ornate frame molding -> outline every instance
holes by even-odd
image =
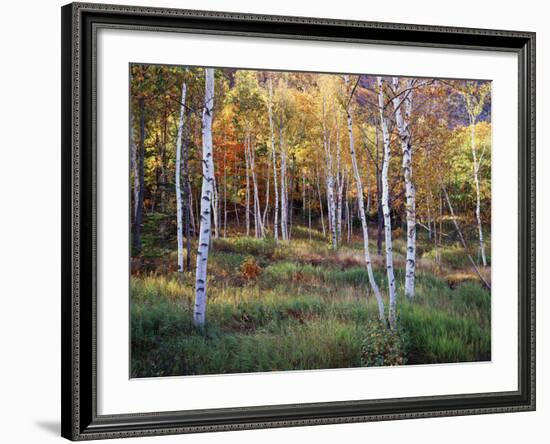
[[[72,440],[80,440],[279,427],[525,411],[535,408],[535,33],[525,32],[294,17],[78,3],[73,3],[62,7],[62,320],[62,436]],[[381,401],[346,401],[325,403],[98,416],[95,366],[96,340],[96,285],[95,116],[95,40],[97,27],[183,32],[200,32],[230,35],[420,46],[516,52],[519,63],[519,246],[519,390],[515,392],[393,399]]]

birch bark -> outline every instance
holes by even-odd
[[[264,238],[264,230],[262,222],[262,218],[260,208],[259,196],[258,187],[255,168],[255,146],[253,146],[249,138],[249,151],[250,167],[253,185],[254,212],[255,238]]]
[[[341,154],[340,134],[339,129],[339,119],[338,119],[336,135],[337,164],[336,183],[337,196],[336,203],[336,222],[337,242],[340,243],[342,238],[342,210],[343,198],[344,178],[344,174],[342,169]]]
[[[249,169],[250,171],[249,158],[249,139],[248,134],[245,138],[245,159],[246,181],[246,185],[245,208],[245,216],[246,236],[249,236],[250,232],[250,174]]]
[[[399,78],[393,77],[392,83],[394,95],[393,102],[395,113],[395,117],[402,150],[402,166],[405,185],[406,207],[407,243],[406,260],[405,283],[405,295],[411,300],[414,296],[416,253],[416,192],[412,177],[412,140],[410,126],[410,116],[412,108],[412,95],[413,79],[407,79],[407,90],[403,92],[399,91]],[[399,92],[403,94],[398,95]]]
[[[206,306],[207,296],[207,267],[211,230],[211,215],[214,175],[214,169],[212,139],[212,117],[214,101],[214,68],[205,68],[205,93],[204,106],[202,116],[202,169],[203,175],[202,182],[200,212],[200,226],[199,243],[197,255],[195,293],[194,316],[194,324],[201,329],[205,323]]]
[[[331,239],[332,247],[335,251],[337,248],[337,237],[336,214],[334,190],[333,162],[331,148],[331,142],[329,132],[326,125],[326,117],[325,112],[326,104],[326,100],[323,96],[322,112],[323,118],[323,143],[325,155],[327,191],[327,199],[329,215],[329,227],[331,234]]]
[[[318,171],[316,169],[316,186],[318,194],[320,210],[321,223],[322,227],[322,233],[324,238],[326,236],[326,232],[324,220],[324,214],[323,209],[321,192],[320,185],[320,180]]]
[[[476,192],[476,207],[475,211],[478,230],[479,246],[482,263],[485,268],[487,264],[481,218],[480,201],[480,189],[479,170],[480,166],[478,161],[476,144],[475,143],[475,134],[476,116],[472,113],[469,114],[471,131],[471,147],[473,162],[473,174]]]
[[[270,77],[268,81],[268,112],[271,141],[271,148],[273,172],[274,192],[274,238],[277,243],[278,239],[278,233],[279,229],[278,225],[279,209],[279,193],[278,188],[277,167],[277,163],[275,147],[275,135],[273,119],[273,93],[272,78]]]
[[[484,267],[487,265],[484,240],[481,220],[480,199],[480,186],[479,173],[480,165],[477,153],[477,148],[475,142],[475,127],[479,116],[482,112],[486,96],[490,90],[482,88],[479,89],[472,86],[460,91],[464,99],[467,113],[469,118],[471,143],[471,149],[473,161],[473,176],[476,192],[476,203],[475,214],[478,228],[479,248],[482,263]]]
[[[354,144],[353,127],[353,122],[351,106],[351,98],[346,109],[347,117],[347,121],[349,137],[349,146],[352,163],[352,167],[355,178],[358,203],[359,214],[361,221],[363,235],[364,253],[365,262],[370,285],[373,290],[378,305],[379,315],[379,319],[386,325],[385,310],[384,303],[378,286],[375,280],[371,260],[369,248],[369,236],[366,216],[364,208],[363,187],[356,156]],[[345,83],[349,84],[349,78],[345,75]]]
[[[288,226],[287,203],[287,199],[286,178],[287,174],[286,155],[286,148],[284,140],[283,129],[283,124],[282,117],[281,115],[280,129],[279,127],[280,137],[281,175],[280,182],[281,180],[281,190],[280,194],[281,204],[281,233],[283,241],[288,239]]]
[[[389,200],[388,171],[391,154],[390,147],[390,138],[388,128],[387,120],[384,114],[384,104],[383,81],[382,77],[377,76],[378,94],[378,108],[380,121],[382,129],[383,145],[383,157],[381,178],[382,184],[382,202],[384,221],[386,259],[386,266],[389,296],[389,316],[390,326],[393,330],[396,326],[396,302],[395,281],[393,265],[392,235],[391,228],[391,222]]]
[[[270,169],[270,163],[268,159],[267,164],[266,173],[267,179],[266,177],[265,205],[262,217],[262,222],[264,229],[264,234],[269,228],[269,221],[267,217],[269,212],[270,206],[270,176],[271,178]],[[269,160],[269,154],[268,157]]]

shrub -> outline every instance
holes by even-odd
[[[247,257],[240,267],[240,272],[243,278],[248,282],[255,281],[260,274],[262,269],[261,268],[253,257]]]
[[[370,321],[367,327],[367,334],[362,343],[361,352],[361,362],[363,366],[384,366],[401,365],[406,364],[407,346],[406,335],[400,330],[395,331],[388,328],[378,321]]]

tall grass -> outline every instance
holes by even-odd
[[[403,275],[401,270],[396,270],[399,316],[399,337],[388,336],[378,327],[376,302],[368,289],[368,276],[361,262],[361,252],[348,249],[333,253],[324,240],[296,239],[289,243],[247,238],[214,240],[209,262],[207,324],[204,330],[196,330],[192,321],[194,272],[131,277],[131,374],[135,377],[357,367],[365,365],[383,365],[477,361],[490,359],[490,293],[475,282],[464,282],[452,290],[444,278],[428,272],[419,272],[416,282],[416,299],[410,303],[403,295]],[[245,261],[254,261],[257,274],[242,276]],[[385,274],[379,266],[375,272],[379,285],[385,289]]]

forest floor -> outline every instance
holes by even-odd
[[[419,238],[417,252],[416,297],[410,303],[403,293],[405,241],[399,238],[394,240],[394,260],[396,275],[399,334],[395,337],[388,335],[377,320],[377,306],[374,296],[370,294],[360,238],[333,251],[319,232],[295,226],[291,241],[261,240],[243,236],[213,239],[208,266],[207,326],[202,332],[193,327],[194,272],[176,273],[173,265],[176,261],[174,250],[160,258],[141,259],[131,277],[131,377],[143,377],[359,367],[373,365],[446,363],[490,360],[491,341],[490,330],[491,297],[471,269],[464,251],[457,244],[440,248],[442,266],[436,266],[434,243]],[[387,285],[383,256],[376,255],[376,244],[371,244],[376,279],[387,303]],[[490,266],[483,270],[486,279],[490,279]]]

